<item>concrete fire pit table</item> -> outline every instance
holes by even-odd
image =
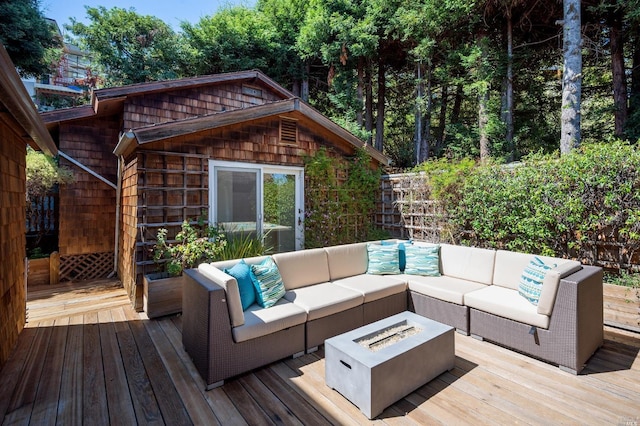
[[[339,392],[356,406],[370,419],[376,417],[387,407],[444,372],[453,369],[455,360],[454,328],[409,312],[403,312],[332,338],[325,340],[325,380],[327,385]]]

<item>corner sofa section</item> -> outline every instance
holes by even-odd
[[[461,333],[494,342],[552,363],[577,374],[603,341],[602,312],[602,269],[563,259],[540,257],[555,267],[546,274],[539,305],[535,306],[518,294],[518,280],[533,255],[444,244],[440,245],[440,276],[394,275],[367,275],[368,257],[367,242],[272,255],[285,286],[285,295],[272,308],[263,309],[254,304],[243,313],[236,279],[222,271],[234,265],[238,260],[205,264],[186,272],[183,299],[183,343],[209,388],[220,385],[226,379],[286,357],[312,351],[328,338],[408,309],[416,313],[454,327]],[[248,264],[258,264],[264,257],[245,259]]]

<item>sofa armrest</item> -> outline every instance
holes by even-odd
[[[201,375],[208,384],[212,382],[211,377],[213,373],[210,362],[212,345],[229,346],[233,344],[232,329],[225,290],[219,285],[196,269],[189,269],[184,271],[185,279],[183,289],[182,334],[183,345]]]
[[[574,341],[576,358],[580,362],[585,362],[596,349],[602,345],[604,339],[603,320],[603,269],[598,267],[584,265],[582,269],[561,279],[559,285],[558,292],[551,317],[552,328],[557,326],[557,330],[568,337],[572,336],[570,341]]]

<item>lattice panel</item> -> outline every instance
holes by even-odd
[[[89,280],[107,277],[113,270],[114,262],[114,252],[104,252],[100,253],[95,253],[65,256],[61,256],[60,261],[60,281],[80,281]]]

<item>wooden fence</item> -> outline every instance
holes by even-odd
[[[427,177],[424,173],[409,173],[384,175],[381,180],[381,187],[375,220],[377,226],[388,231],[394,237],[433,242],[454,242],[457,238],[447,226],[447,214],[437,202],[432,199]],[[622,241],[616,240],[610,235],[617,236],[618,232],[603,233],[594,236],[594,241],[587,241],[582,244],[582,249],[578,260],[584,263],[600,266],[611,272],[617,272],[621,270],[640,271],[640,252],[633,250]]]

